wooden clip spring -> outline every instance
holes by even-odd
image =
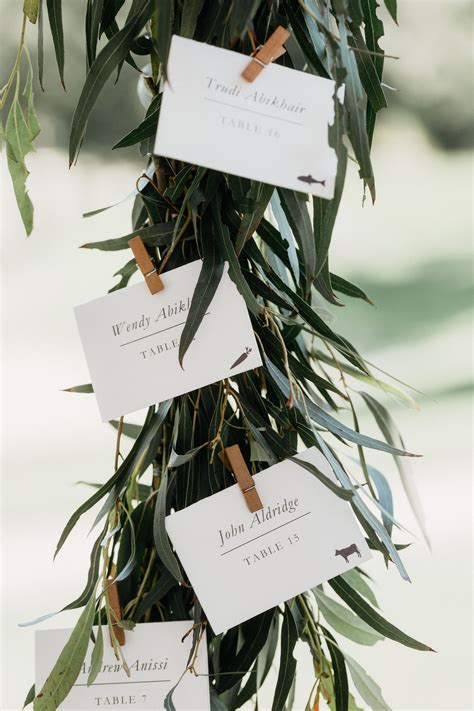
[[[260,73],[267,65],[280,56],[285,53],[284,42],[289,38],[290,33],[280,25],[262,46],[258,50],[242,73],[241,76],[249,82],[253,82]]]
[[[155,294],[163,289],[163,284],[152,261],[142,240],[139,236],[136,236],[127,242],[130,248],[131,248],[138,266],[144,277],[151,294]]]
[[[120,602],[117,587],[114,579],[110,578],[107,581],[106,593],[109,605],[113,612],[112,617],[112,622],[113,632],[116,639],[120,646],[125,646],[125,630],[117,624],[116,620],[122,620],[122,615]],[[111,634],[111,643],[113,647],[112,632]]]
[[[253,513],[262,509],[263,505],[257,492],[253,478],[251,475],[238,445],[233,445],[226,448],[219,453],[220,458],[228,468],[232,471],[237,482],[244,496],[248,509]]]

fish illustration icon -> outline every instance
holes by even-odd
[[[246,360],[252,349],[246,346],[245,350],[237,359],[231,366],[230,369],[232,369],[236,367]]]
[[[305,176],[298,176],[298,178],[297,179],[310,185],[311,184],[315,183],[320,184],[325,187],[325,180],[320,180],[314,179],[312,175],[310,174],[309,174]]]

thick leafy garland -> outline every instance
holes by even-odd
[[[136,63],[149,54],[150,74],[145,80],[152,99],[143,121],[113,148],[139,144],[145,164],[133,206],[131,232],[121,237],[84,245],[90,250],[124,251],[131,236],[139,235],[165,272],[200,257],[204,263],[179,348],[182,360],[219,283],[224,261],[248,308],[264,362],[263,367],[149,408],[143,426],[117,421],[116,472],[70,517],[57,546],[58,553],[78,520],[97,503],[102,504],[94,523],[101,528],[91,553],[88,579],[82,594],[63,609],[84,608],[72,635],[43,688],[30,691],[27,700],[39,711],[56,709],[69,692],[81,668],[93,624],[112,626],[113,616],[104,591],[111,576],[117,579],[127,629],[140,622],[189,619],[195,651],[207,622],[165,534],[164,517],[170,510],[183,508],[234,483],[217,455],[223,447],[237,442],[254,472],[296,454],[298,447],[317,446],[333,468],[337,485],[313,467],[313,474],[350,503],[371,548],[396,565],[403,579],[409,580],[393,533],[402,527],[393,519],[392,496],[385,477],[365,460],[368,449],[382,450],[395,458],[404,485],[409,488],[402,460],[408,454],[387,410],[370,394],[356,390],[358,384],[405,397],[395,387],[376,378],[354,346],[330,328],[317,306],[323,300],[338,306],[341,295],[371,302],[361,289],[330,271],[328,253],[349,159],[356,159],[365,189],[376,198],[370,148],[377,111],[386,106],[382,83],[384,56],[378,44],[384,32],[377,0],[132,0],[88,0],[85,20],[88,73],[71,125],[69,157],[74,164],[85,135],[88,117],[109,77],[119,77],[124,61],[139,71]],[[336,86],[345,85],[344,107],[335,101],[335,123],[330,129],[330,141],[338,156],[337,192],[331,202],[205,169],[151,156],[160,108],[160,87],[165,79],[167,55],[173,33],[250,54],[281,23],[292,32],[282,64],[336,80]],[[217,636],[207,627],[212,709],[237,709],[252,698],[256,709],[258,693],[273,663],[279,667],[272,710],[292,709],[296,675],[295,644],[299,639],[309,648],[314,664],[314,687],[308,690],[308,709],[317,709],[321,697],[336,711],[357,708],[349,687],[348,675],[367,706],[377,711],[388,708],[379,688],[362,667],[342,650],[333,633],[369,646],[386,637],[418,650],[431,649],[400,631],[380,614],[367,574],[357,568]],[[20,49],[10,77],[2,92],[2,107],[11,99],[5,131],[8,161],[21,214],[28,232],[32,226],[32,207],[25,190],[26,170],[24,159],[39,128],[33,106],[31,63],[28,56],[24,103],[20,92],[26,22],[39,23],[39,80],[43,75],[42,13],[47,10],[61,81],[64,73],[64,43],[61,0],[25,0]],[[380,441],[359,432],[356,401],[369,409],[382,434]],[[137,266],[128,256],[113,290],[126,287]],[[100,669],[103,640],[102,631],[96,638],[90,682]],[[128,455],[121,459],[120,446],[124,435],[135,440]],[[396,0],[385,0],[386,9],[396,21]],[[342,409],[351,413],[352,426],[345,425],[338,416]],[[151,486],[141,479],[150,466],[153,470]],[[91,385],[70,388],[76,392],[92,392]],[[167,697],[167,709],[174,709],[172,693]],[[115,652],[121,660],[124,653],[116,643]],[[326,594],[333,591],[345,605]]]

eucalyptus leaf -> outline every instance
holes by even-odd
[[[391,711],[383,698],[380,688],[361,666],[351,657],[345,652],[344,657],[352,678],[354,685],[362,698],[369,706],[374,711]]]
[[[79,674],[87,651],[94,618],[95,606],[95,598],[92,596],[81,614],[66,644],[45,683],[34,699],[34,711],[55,711],[65,698],[74,684]]]
[[[127,55],[135,37],[149,19],[152,11],[151,3],[147,0],[143,5],[128,21],[122,29],[115,34],[101,51],[91,66],[74,113],[70,132],[69,149],[69,165],[73,164],[79,151],[84,135],[89,115],[106,82],[114,71]],[[61,0],[48,0],[48,6],[51,2],[60,4]]]
[[[203,260],[201,270],[195,288],[179,344],[179,351],[178,356],[180,365],[183,369],[183,359],[189,347],[194,339],[203,320],[206,316],[217,289],[221,281],[224,269],[224,264],[213,238],[208,236],[203,242]]]
[[[62,0],[46,0],[47,11],[56,57],[57,65],[62,86],[65,88],[64,77],[65,54],[64,45],[64,36],[62,16]]]
[[[384,639],[383,635],[379,634],[368,625],[353,612],[331,598],[324,594],[322,590],[315,588],[313,591],[315,595],[319,608],[323,616],[334,631],[359,644],[370,646]]]
[[[92,685],[101,669],[103,657],[104,646],[102,626],[99,624],[96,634],[96,638],[91,657],[91,664],[89,673],[87,679],[87,686]]]
[[[408,647],[422,651],[433,651],[432,648],[408,636],[386,620],[361,597],[345,580],[339,576],[329,581],[329,584],[347,605],[364,621],[371,627],[382,635]]]
[[[153,536],[157,552],[164,564],[168,570],[178,582],[183,578],[180,567],[171,547],[167,534],[165,525],[166,509],[166,501],[168,473],[166,469],[162,475],[159,489],[156,501],[153,528]]]
[[[285,604],[284,612],[282,622],[280,660],[279,671],[272,706],[272,711],[282,711],[293,683],[296,670],[296,660],[294,656],[294,650],[298,637],[298,633],[292,613],[288,604]]]
[[[23,12],[28,18],[31,23],[34,24],[36,23],[38,18],[41,0],[24,0],[23,7]]]

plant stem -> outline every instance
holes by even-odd
[[[6,84],[0,91],[0,110],[3,109],[6,102],[17,71],[20,66],[22,54],[24,46],[24,42],[26,27],[26,15],[23,15],[20,37],[20,40],[15,61],[9,77]]]

